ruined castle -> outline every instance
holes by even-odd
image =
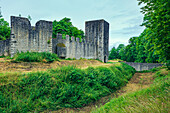
[[[104,20],[100,20],[90,21],[85,22],[85,37],[80,43],[79,38],[73,37],[69,37],[67,34],[65,38],[64,36],[63,38],[61,34],[58,34],[55,38],[53,37],[52,39],[52,22],[48,21],[41,20],[36,23],[35,27],[31,26],[30,22],[27,18],[11,16],[11,38],[7,40],[3,41],[0,41],[0,56],[5,55],[9,55],[13,56],[18,52],[24,52],[28,51],[33,52],[48,52],[55,53],[61,58],[73,58],[78,59],[82,58],[91,59],[98,59],[104,62],[108,61],[109,50],[108,52],[109,46],[109,23]]]

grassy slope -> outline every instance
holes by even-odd
[[[110,94],[110,93],[115,91],[121,87],[125,85],[135,72],[133,68],[123,63],[118,63],[117,65],[113,65],[109,67],[102,67],[92,68],[92,67],[85,69],[80,69],[73,67],[67,66],[69,67],[63,67],[43,72],[34,72],[27,74],[12,73],[2,74],[0,77],[0,112],[26,112],[30,111],[32,112],[37,111],[52,110],[56,110],[60,108],[69,107],[74,108],[78,107],[82,107],[101,98],[102,97]]]
[[[159,69],[157,70],[152,70],[155,71],[154,77],[155,79],[153,84],[148,88],[138,91],[134,93],[130,93],[125,95],[123,95],[117,98],[113,98],[112,100],[103,106],[91,112],[94,113],[134,113],[141,113],[139,112],[146,113],[167,113],[170,111],[169,107],[170,101],[169,87],[170,83],[170,72],[164,69]]]

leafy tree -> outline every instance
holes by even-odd
[[[54,20],[53,23],[53,38],[55,38],[58,32],[59,33],[63,35],[66,35],[73,36],[77,38],[81,38],[80,39],[84,38],[84,32],[83,31],[78,29],[78,28],[73,26],[70,18],[65,18],[67,17],[63,18],[62,20],[58,21]]]
[[[117,58],[120,59],[121,57],[119,54],[121,49],[125,47],[125,45],[123,44],[119,44],[119,45],[116,50],[118,55]]]
[[[170,19],[170,4],[169,0],[137,0],[139,1],[139,5],[143,4],[144,6],[140,9],[143,11],[141,11],[144,15],[144,21],[142,25],[145,26],[151,30],[152,32],[152,39],[151,37],[147,37],[147,38],[153,45],[154,50],[157,55],[161,55],[159,57],[159,62],[168,62],[166,61],[170,60],[170,31],[170,25],[169,27]]]
[[[145,62],[145,61],[147,57],[147,55],[145,49],[145,43],[148,41],[146,40],[145,39],[146,32],[145,29],[143,33],[140,33],[142,34],[138,37],[136,37],[136,55],[135,62],[139,62],[140,63]]]
[[[117,59],[118,58],[118,54],[116,48],[114,46],[110,52],[109,56],[109,60],[113,59]]]
[[[133,37],[129,39],[129,45],[125,48],[127,49],[126,54],[127,60],[125,61],[131,62],[135,62],[136,56],[137,56],[136,49],[136,41],[137,37]]]
[[[131,62],[150,63],[154,63],[158,61],[159,55],[156,55],[155,53],[155,49],[154,51],[153,45],[150,41],[149,39],[148,41],[148,37],[152,37],[152,31],[149,29],[145,29],[141,34],[139,37],[133,37],[129,39],[129,44],[121,49],[118,54],[119,54],[120,58],[121,59],[125,61]]]
[[[144,53],[146,57],[145,62],[150,63],[157,63],[159,59],[159,56],[161,56],[156,54],[156,50],[154,49],[154,45],[151,39],[153,38],[153,33],[148,27],[147,29],[143,30],[145,31],[139,36],[143,38],[142,44],[143,42],[144,45],[144,49],[145,47]]]
[[[123,44],[119,44],[119,45],[116,49],[114,46],[110,52],[109,57],[109,59],[121,59],[121,57],[119,53],[120,53],[121,49],[124,49],[125,45]]]
[[[126,46],[124,46],[124,47],[120,49],[119,53],[120,59],[121,59],[125,61],[126,61]]]
[[[5,18],[0,18],[0,40],[5,40],[9,38],[10,38],[10,30],[9,23],[8,22],[3,19]]]

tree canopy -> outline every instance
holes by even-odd
[[[159,60],[159,62],[168,62],[166,61],[170,60],[170,31],[170,25],[169,27],[170,19],[170,4],[169,0],[137,0],[139,1],[139,5],[143,4],[144,6],[140,9],[143,11],[141,11],[144,15],[144,21],[142,25],[145,26],[151,31],[149,36],[147,38],[148,41],[153,44],[153,47],[152,47],[155,51],[157,55],[160,55]]]
[[[76,38],[80,38],[80,39],[84,38],[84,32],[83,31],[78,29],[78,28],[73,26],[70,18],[65,18],[67,17],[63,18],[62,20],[58,21],[54,20],[56,21],[53,21],[53,38],[55,38],[57,34],[58,33],[59,33],[63,35],[67,35],[72,36]]]
[[[169,0],[137,0],[139,1],[139,5],[143,4],[143,7],[141,7],[141,11],[144,15],[144,20],[142,24],[142,26],[144,26],[147,28],[137,37],[133,37],[129,39],[129,44],[126,46],[118,50],[118,47],[116,55],[119,57],[115,57],[130,62],[141,62],[151,63],[160,62],[167,63],[167,65],[170,61],[170,31],[170,25],[169,27],[170,19],[170,2],[167,1]],[[112,49],[115,50],[115,48]],[[111,58],[111,57],[112,56],[108,57]]]
[[[109,58],[115,59],[120,59],[128,62],[132,62],[147,63],[157,63],[159,59],[160,55],[158,55],[156,54],[156,50],[152,47],[154,46],[152,42],[147,39],[149,35],[150,38],[151,36],[152,31],[149,29],[145,29],[141,34],[139,37],[133,37],[129,39],[129,44],[126,46],[125,46],[122,44],[121,44],[115,49],[113,46],[113,50],[118,51],[114,55],[115,57],[113,58],[112,55],[114,54],[110,54]],[[112,50],[111,51],[112,53]]]
[[[0,18],[0,40],[5,40],[9,38],[10,38],[10,30],[9,23],[8,22],[3,19],[5,18]]]
[[[1,40],[5,40],[7,39],[10,38],[10,27],[9,27],[9,23],[8,22],[4,20],[4,18],[2,18],[3,17],[1,13],[1,9],[0,9],[0,42]],[[0,7],[1,8],[1,7]]]

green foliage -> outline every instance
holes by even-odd
[[[0,18],[0,41],[3,40],[9,39],[10,37],[10,30],[9,23],[2,18]]]
[[[118,57],[117,55],[118,59],[122,58],[121,57],[119,53],[121,52],[120,51],[126,46],[123,44],[119,44],[119,45],[116,50],[117,50]]]
[[[28,20],[31,21],[32,19],[30,15],[28,15]],[[19,16],[21,16],[20,14]]]
[[[67,58],[64,60],[74,60],[71,58]]]
[[[47,42],[47,44],[50,44],[51,43],[50,38]]]
[[[73,58],[73,60],[76,60],[76,58]]]
[[[169,33],[170,29],[170,18],[169,13],[170,15],[169,1],[167,0],[137,0],[139,1],[139,5],[142,4],[143,4],[141,11],[144,15],[144,21],[142,25],[146,27],[147,28],[143,31],[139,37],[134,37],[129,40],[129,45],[128,45],[122,50],[117,53],[120,55],[121,59],[130,62],[138,62],[145,63],[143,62],[150,63],[162,62],[168,64],[169,64],[170,56],[170,32]],[[120,57],[115,57],[118,58]]]
[[[5,59],[13,59],[13,57],[11,58],[10,54],[9,56],[5,56]]]
[[[100,67],[94,68],[90,67],[84,70],[76,68],[72,66],[62,67],[44,72],[40,72],[18,75],[17,77],[8,75],[1,75],[0,78],[1,82],[0,87],[0,112],[38,112],[46,110],[56,110],[60,108],[73,108],[82,107],[101,98],[102,97],[107,95],[123,86],[128,82],[126,78],[131,79],[128,77],[133,75],[135,71],[133,68],[125,64],[120,64],[115,67],[114,65],[110,67]],[[120,72],[118,68],[120,68]]]
[[[119,44],[119,45],[116,49],[114,46],[110,52],[109,56],[109,60],[114,59],[120,59],[121,57],[119,53],[123,52],[122,51],[123,48],[124,50],[125,45],[123,44]]]
[[[3,55],[1,56],[0,57],[0,58],[4,58],[6,56]]]
[[[152,37],[147,37],[147,41],[148,39],[152,44],[155,51],[157,55],[161,55],[159,57],[159,62],[166,62],[169,60],[170,60],[170,40],[170,25],[169,27],[170,19],[170,9],[169,4],[170,6],[169,0],[138,0],[139,2],[139,6],[140,4],[144,4],[144,6],[140,9],[143,11],[141,11],[144,15],[144,21],[142,25],[145,26],[151,30],[152,31],[151,36]]]
[[[143,112],[152,113],[168,113],[169,111],[169,103],[170,105],[169,98],[169,92],[170,78],[170,74],[166,74],[164,73],[159,69],[157,69],[157,71],[155,75],[154,76],[156,77],[154,81],[154,84],[151,85],[151,87],[135,92],[124,95],[121,96],[117,98],[113,98],[110,102],[107,103],[103,106],[91,112],[94,113],[139,113]]]
[[[118,54],[115,59],[119,58],[120,59],[128,62],[132,62],[147,63],[157,63],[159,59],[160,55],[158,55],[156,54],[156,50],[152,47],[154,46],[152,42],[153,41],[148,40],[148,37],[153,38],[152,35],[152,31],[149,29],[145,29],[142,34],[138,37],[133,37],[129,39],[129,44],[127,46],[123,46],[119,51],[117,49],[119,48],[115,49],[117,50],[117,54]],[[111,53],[110,55],[112,56]]]
[[[114,46],[110,52],[109,56],[109,60],[113,59],[117,59],[118,57],[118,55],[115,47]]]
[[[54,20],[53,23],[53,38],[56,38],[57,34],[58,33],[62,34],[63,38],[64,37],[67,35],[69,35],[71,37],[72,36],[76,38],[80,38],[80,41],[83,37],[84,39],[84,32],[83,31],[78,29],[78,28],[73,26],[70,18],[65,18],[67,17],[63,18],[62,20],[58,21]]]
[[[170,60],[167,60],[166,65],[169,70],[170,70]]]
[[[64,59],[67,60],[76,60],[76,58],[66,58],[68,59]]]
[[[58,58],[56,54],[54,54],[46,52],[39,52],[41,53],[37,52],[24,52],[26,53],[22,52],[21,53],[17,53],[14,58],[14,61],[17,62],[23,61],[24,62],[52,62],[56,60],[58,60]]]

